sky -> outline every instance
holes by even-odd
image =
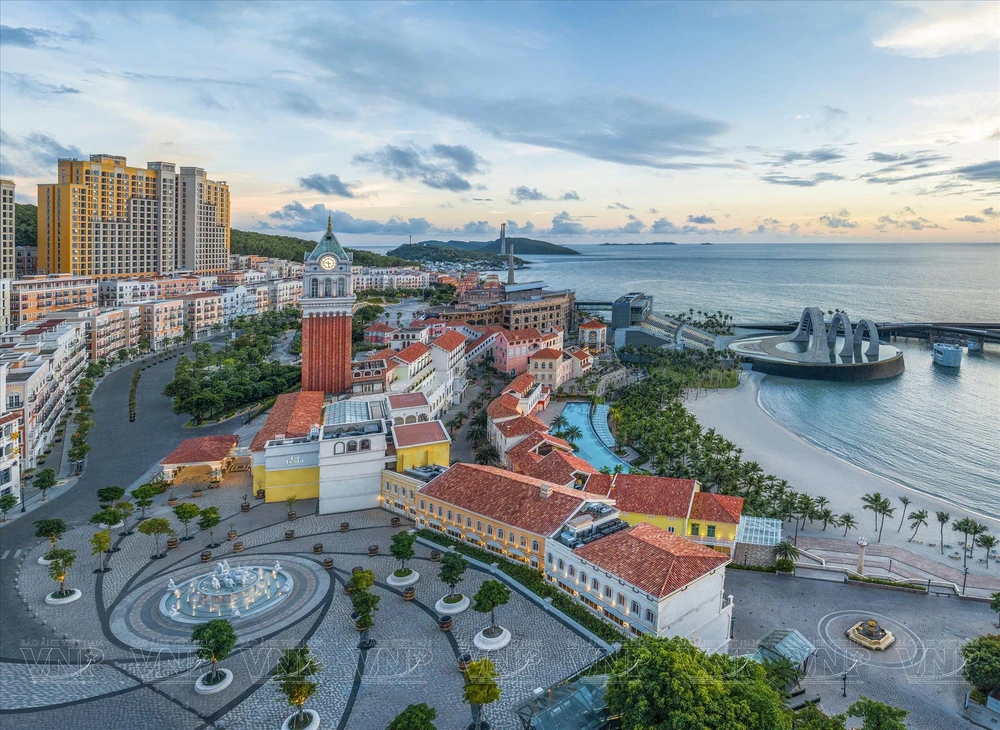
[[[509,232],[562,243],[631,242],[997,242],[1000,238],[1000,2],[443,3],[31,2],[0,0],[0,175],[16,180],[19,202],[35,202],[36,184],[54,181],[57,158],[117,153],[139,167],[154,159],[198,166],[231,186],[233,227],[315,238],[332,215],[335,230],[348,245],[386,245],[434,238],[491,239],[505,221]]]

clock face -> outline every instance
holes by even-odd
[[[321,258],[319,263],[322,268],[326,270],[332,270],[336,265],[336,259],[332,256],[328,255]]]

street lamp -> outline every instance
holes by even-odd
[[[847,678],[847,672],[843,673],[841,678],[842,680],[842,695],[845,699],[847,696],[846,690]]]
[[[967,578],[969,571],[968,567],[966,565],[963,572],[963,579],[962,594],[964,597],[966,590],[966,586]]]

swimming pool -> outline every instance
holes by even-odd
[[[585,402],[571,402],[566,404],[562,413],[567,420],[569,427],[574,425],[580,428],[582,435],[576,442],[578,455],[598,469],[605,466],[613,470],[618,464],[627,469],[630,465],[618,457],[599,440],[589,416],[590,404]]]

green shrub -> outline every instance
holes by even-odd
[[[731,563],[725,567],[727,570],[731,569],[775,574],[777,570],[775,566],[746,565]]]
[[[785,558],[776,561],[775,569],[777,571],[775,572],[790,573],[794,572],[794,563],[792,560]]]

